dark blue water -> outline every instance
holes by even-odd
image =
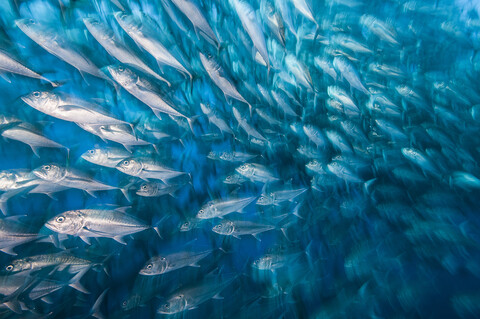
[[[480,149],[479,35],[480,5],[473,1],[254,0],[177,0],[5,1],[0,4],[0,112],[8,118],[0,119],[0,185],[3,216],[0,231],[0,318],[146,318],[161,317],[196,318],[472,318],[480,316],[480,253],[479,249]],[[121,149],[125,157],[143,164],[141,173],[121,171],[122,157],[110,167],[81,158],[87,151],[109,147]],[[171,264],[180,262],[176,253],[208,251],[207,257],[170,271],[149,276],[140,273],[152,257],[162,256]],[[98,210],[100,218],[87,217],[71,232],[50,226],[60,216],[73,223],[66,211]],[[26,103],[25,97],[36,92],[50,92],[65,99],[63,105]],[[150,198],[137,193],[146,181],[163,187],[179,185],[167,194]],[[34,132],[66,147],[36,147],[32,136],[24,132]],[[53,163],[64,171],[61,178],[43,178],[38,171]],[[182,172],[181,177],[163,178],[141,175],[164,170]],[[124,15],[135,18],[135,28],[128,33],[118,19]],[[70,261],[58,256],[79,257],[88,263],[80,272]],[[250,155],[247,160],[212,159],[211,152],[228,156]],[[111,70],[133,73],[131,84],[120,81]],[[34,192],[38,183],[64,188],[54,192]],[[131,125],[99,123],[100,113]],[[96,77],[78,66],[85,57],[94,68]],[[131,144],[110,138],[114,131],[129,135]],[[117,188],[112,190],[88,190],[94,181]],[[235,208],[230,202],[253,196],[250,204]],[[85,18],[95,18],[102,35],[95,34]],[[30,268],[17,272],[8,268],[23,261]],[[200,219],[197,214],[210,206],[212,218]],[[231,234],[218,228],[229,223],[236,227]],[[172,56],[162,61],[158,44]],[[23,180],[11,176],[20,169],[26,172]],[[87,123],[87,113],[103,109]],[[242,170],[250,164],[256,169],[252,175]],[[140,139],[146,141],[144,146],[131,146]],[[238,178],[238,183],[225,183],[226,178]],[[90,132],[79,127],[82,123],[90,126]],[[201,103],[214,112],[204,113]],[[37,73],[28,75],[22,66]],[[22,243],[26,232],[32,238]]]

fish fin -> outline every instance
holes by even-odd
[[[22,314],[22,311],[21,306],[18,300],[16,298],[9,301],[3,303],[4,305],[14,312],[18,314]]]
[[[259,238],[257,233],[253,234],[251,234],[257,241],[261,242],[261,239]]]
[[[86,244],[91,245],[91,241],[89,237],[81,236],[80,235],[81,240],[85,242]]]
[[[218,293],[212,297],[212,299],[221,300],[222,300],[225,298],[219,294],[221,293]]]
[[[38,152],[38,147],[37,147],[30,145],[29,145],[32,150],[32,151],[36,157],[37,156],[39,159],[40,157],[40,156]]]
[[[100,311],[101,304],[102,304],[107,292],[108,292],[109,288],[107,288],[102,292],[96,300],[91,310],[91,316],[92,316],[98,319],[103,319],[105,318],[103,314]]]
[[[237,235],[232,235],[233,237],[237,239],[241,239],[241,237]]]
[[[46,296],[39,299],[46,303],[50,305],[54,304],[54,301],[52,297],[50,296]]]
[[[12,82],[8,76],[4,73],[0,73],[0,77],[4,80],[9,83],[13,83]]]
[[[200,268],[201,266],[195,263],[188,265],[191,267]]]
[[[155,226],[156,227],[152,227],[155,231],[160,239],[163,239],[162,235],[161,235],[159,227]]]
[[[130,153],[132,153],[132,151],[131,146],[124,144],[122,144],[126,150]]]
[[[97,197],[94,193],[93,191],[85,190],[83,190],[91,196],[95,198],[97,198]]]
[[[68,286],[69,286],[85,294],[90,294],[90,293],[80,282],[80,280],[89,269],[90,268],[87,268],[77,273],[75,276],[70,279]]]
[[[114,236],[113,239],[118,242],[124,245],[128,245],[127,244],[123,236]]]
[[[5,248],[0,249],[0,251],[4,252],[5,253],[10,255],[14,255],[14,256],[18,254],[14,252],[13,249],[14,248],[16,247],[7,247]]]

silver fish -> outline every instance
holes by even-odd
[[[247,197],[245,198],[238,198],[222,200],[214,200],[207,203],[197,212],[196,218],[201,219],[222,218],[225,216],[234,212],[239,212],[243,210],[247,206],[251,203],[256,200],[256,197]]]
[[[108,185],[107,185],[97,181],[87,176],[81,172],[65,168],[55,164],[46,164],[48,165],[43,165],[33,170],[33,173],[38,177],[49,182],[61,185],[67,187],[71,188],[75,188],[83,190],[91,195],[95,197],[93,192],[98,191],[115,190],[120,188]]]
[[[66,234],[76,236],[89,243],[89,238],[96,237],[113,239],[122,244],[126,244],[124,237],[133,234],[152,228],[158,233],[158,229],[147,224],[133,216],[127,214],[119,210],[97,209],[83,209],[79,210],[73,210],[62,213],[52,218],[46,222],[45,226],[51,230],[61,234]]]
[[[203,66],[211,79],[224,94],[226,100],[228,96],[229,97],[240,101],[250,105],[227,77],[223,69],[213,57],[209,55],[205,56],[203,53],[199,53],[200,59]]]
[[[246,163],[236,168],[236,172],[240,174],[246,178],[254,182],[268,183],[280,180],[268,169],[268,168],[260,164],[256,163]]]
[[[91,17],[89,18],[84,18],[83,21],[86,27],[91,34],[110,55],[114,57],[122,63],[132,65],[161,81],[165,82],[169,86],[171,86],[170,82],[155,72],[126,47],[125,45],[115,38],[113,31],[100,21],[98,18]]]
[[[0,49],[0,70],[32,78],[43,80],[49,83],[54,87],[57,87],[59,84],[48,79],[34,71],[30,69],[23,64],[12,57],[5,51]]]
[[[31,93],[23,96],[21,98],[26,104],[39,111],[46,114],[60,119],[77,123],[101,125],[102,124],[130,124],[124,121],[116,119],[101,109],[98,105],[76,97],[71,95],[63,94],[58,94],[48,91],[35,91]]]
[[[32,126],[26,123],[22,123],[11,128],[4,130],[1,134],[3,137],[19,141],[28,145],[29,145],[33,152],[37,157],[40,157],[37,149],[42,147],[51,148],[64,148],[68,150],[66,147],[45,137],[41,133],[36,131]]]
[[[31,39],[51,54],[71,65],[80,71],[85,72],[97,77],[109,80],[99,69],[96,65],[81,53],[81,51],[72,44],[51,29],[43,27],[33,20],[29,19],[15,20],[15,24]]]
[[[206,39],[211,41],[217,45],[219,45],[219,42],[214,32],[210,26],[207,20],[200,9],[195,2],[188,0],[171,0],[174,4],[190,21],[193,25],[196,31],[196,32],[201,31],[205,38]]]
[[[145,180],[152,179],[158,179],[164,181],[186,174],[185,172],[175,171],[173,169],[169,168],[158,162],[149,158],[138,158],[130,157],[123,160],[117,164],[116,168],[120,171],[126,174],[133,176],[138,177]]]
[[[90,149],[85,152],[81,155],[81,158],[90,162],[97,165],[113,168],[115,168],[118,163],[124,159],[130,157],[131,155],[129,152],[123,149],[114,147],[106,147],[104,148],[96,148]]]
[[[158,63],[170,66],[176,69],[192,78],[192,74],[172,55],[158,39],[156,39],[155,32],[159,32],[150,25],[132,15],[128,15],[122,12],[118,12],[114,14],[115,18],[124,31],[135,41],[138,46],[144,49],[156,59]]]
[[[183,251],[167,255],[155,256],[148,260],[144,266],[140,271],[139,274],[148,276],[164,274],[172,271],[186,267],[200,267],[197,263],[212,253],[212,250],[208,250],[206,251],[201,251],[197,252],[193,251]]]
[[[256,17],[255,11],[251,5],[247,2],[243,0],[232,0],[233,6],[239,17],[241,21],[243,28],[246,30],[258,52],[270,70],[270,64],[264,35],[259,22]]]
[[[130,126],[122,125],[94,125],[77,123],[78,126],[90,133],[99,136],[103,140],[109,140],[123,145],[127,151],[131,152],[131,146],[141,146],[152,145],[152,143],[143,140],[132,134],[132,130]]]
[[[260,240],[258,236],[261,233],[275,229],[275,226],[271,225],[255,223],[250,221],[240,221],[226,220],[218,224],[213,227],[212,231],[219,234],[227,236],[232,236],[238,239],[242,239],[239,237],[245,235],[252,235],[255,239]]]

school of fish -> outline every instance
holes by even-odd
[[[474,0],[2,0],[0,4],[0,183],[0,318],[398,318],[479,318],[480,310],[480,5]]]

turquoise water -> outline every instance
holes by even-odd
[[[177,0],[7,1],[0,2],[0,108],[0,211],[0,318],[143,318],[164,317],[209,318],[474,318],[479,316],[479,219],[480,95],[478,90],[480,6],[474,1],[247,0]]]

